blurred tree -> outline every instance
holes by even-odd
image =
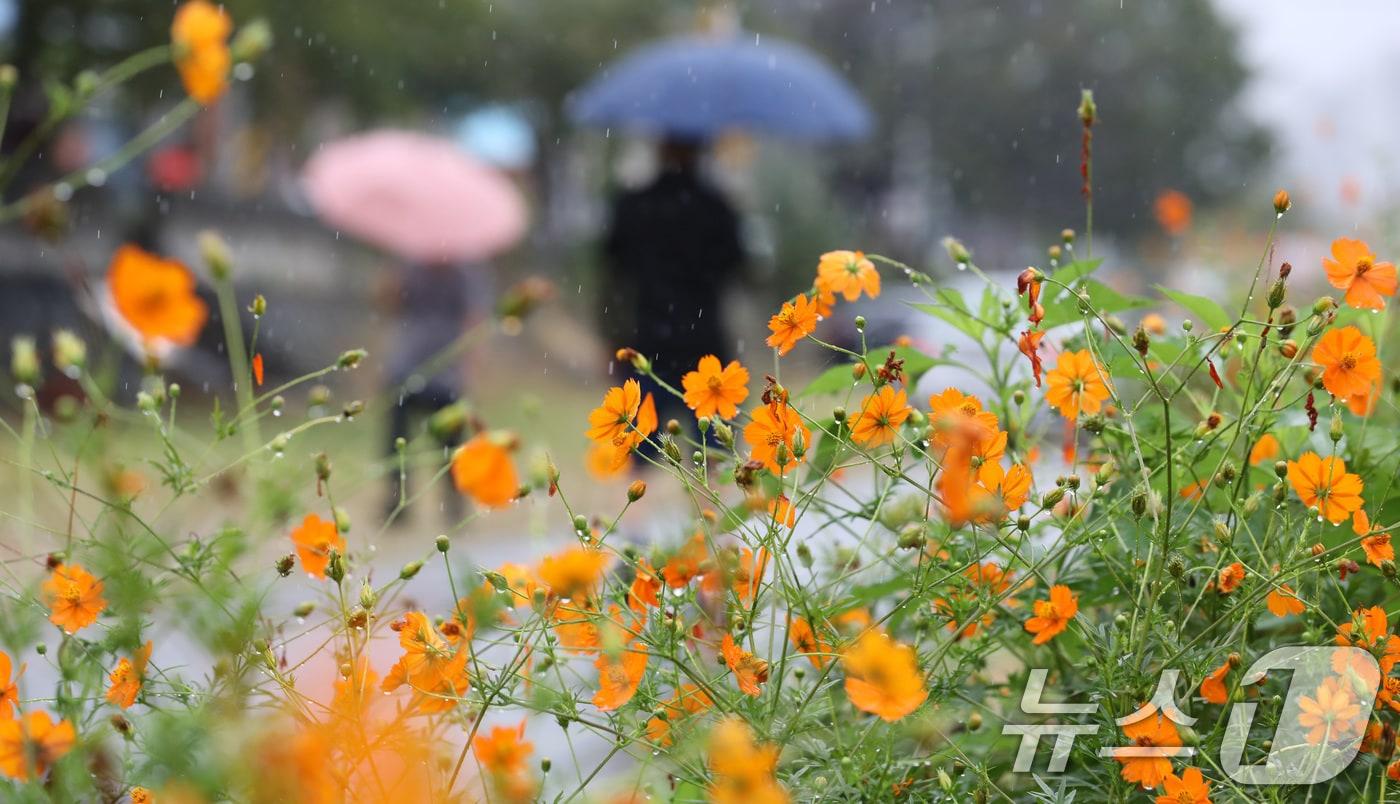
[[[925,170],[947,189],[959,219],[993,216],[1054,229],[1080,225],[1078,126],[1075,111],[1081,86],[1094,89],[1102,123],[1095,136],[1096,222],[1115,233],[1127,233],[1152,223],[1151,202],[1162,189],[1177,188],[1199,202],[1219,201],[1242,188],[1269,148],[1264,132],[1239,114],[1235,101],[1248,77],[1236,51],[1236,37],[1205,0],[1123,6],[1084,0],[1003,4],[971,0],[935,0],[925,3],[872,2],[867,13],[853,14],[814,0],[755,0],[754,10],[798,28],[822,52],[841,55],[844,69],[872,103],[883,128],[879,145],[860,154],[865,172],[887,169],[889,185],[896,186],[912,171]]]

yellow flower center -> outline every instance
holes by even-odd
[[[1358,363],[1357,357],[1354,354],[1348,353],[1343,356],[1339,364],[1343,369],[1352,370],[1356,368]]]
[[[720,375],[711,375],[706,382],[708,388],[711,392],[718,393],[722,387],[722,381]]]
[[[1355,268],[1356,276],[1359,277],[1368,272],[1373,266],[1372,260],[1369,258],[1363,258],[1357,262]]]

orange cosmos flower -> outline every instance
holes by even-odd
[[[857,444],[872,448],[893,442],[899,429],[912,412],[912,408],[908,405],[905,390],[896,391],[892,386],[887,384],[876,393],[866,397],[862,403],[861,411],[851,425],[852,430],[851,437]]]
[[[1299,725],[1309,730],[1306,738],[1309,744],[1316,745],[1324,741],[1336,740],[1361,731],[1361,724],[1358,720],[1360,707],[1348,684],[1340,679],[1326,678],[1319,686],[1314,696],[1299,696]]]
[[[136,786],[130,790],[129,795],[132,804],[151,804],[155,801],[154,796],[146,787]]]
[[[789,528],[795,527],[797,512],[787,495],[780,494],[768,503],[767,510],[772,516],[774,521]]]
[[[1362,241],[1350,238],[1339,238],[1333,241],[1331,248],[1331,258],[1323,258],[1323,264],[1329,283],[1345,292],[1345,302],[1357,309],[1381,310],[1385,305],[1384,297],[1393,296],[1397,289],[1397,269],[1391,262],[1378,262],[1367,244]]]
[[[559,553],[543,557],[536,573],[552,595],[562,599],[588,599],[601,577],[609,557],[601,551],[579,547],[571,547]]]
[[[1169,773],[1163,780],[1164,795],[1157,796],[1155,804],[1211,804],[1209,793],[1210,784],[1204,778],[1200,768],[1190,767],[1185,769],[1180,777]]]
[[[1070,621],[1077,615],[1078,609],[1077,595],[1073,594],[1068,586],[1057,584],[1051,587],[1049,600],[1038,600],[1033,603],[1033,607],[1035,616],[1027,620],[1024,626],[1026,630],[1034,635],[1033,643],[1037,645],[1044,644],[1067,628]]]
[[[305,572],[318,579],[324,579],[332,549],[344,555],[346,544],[333,521],[325,521],[313,513],[306,515],[301,525],[292,532],[291,537]]]
[[[788,635],[790,641],[798,654],[806,654],[813,666],[819,669],[823,668],[829,660],[828,656],[824,655],[832,652],[831,646],[819,637],[807,620],[800,617],[791,617],[789,622]]]
[[[1311,357],[1312,361],[1323,367],[1322,379],[1325,389],[1333,395],[1344,399],[1356,395],[1366,396],[1381,376],[1381,367],[1373,341],[1354,326],[1346,326],[1324,334],[1315,346]]]
[[[1207,675],[1200,687],[1200,695],[1209,703],[1223,706],[1228,700],[1229,695],[1225,680],[1231,668],[1231,663],[1228,661]]]
[[[482,768],[491,773],[515,773],[527,771],[526,760],[533,752],[533,744],[523,739],[526,724],[523,720],[517,727],[496,726],[488,733],[478,735],[473,741],[473,751]]]
[[[997,519],[1003,514],[1020,508],[1028,499],[1033,477],[1025,465],[1015,464],[985,491],[996,505],[992,507],[1002,509],[998,512]],[[972,498],[972,507],[975,511],[987,507],[980,504],[980,487],[974,487]]]
[[[12,669],[12,660],[7,654],[0,650],[0,720],[8,720],[14,716],[14,711],[18,709],[18,688],[15,679],[11,678]],[[23,673],[22,666],[19,674]]]
[[[805,460],[805,452],[801,459],[794,453],[794,443],[799,432],[804,445],[811,446],[811,434],[794,409],[785,403],[764,405],[752,411],[750,423],[744,428],[744,439],[751,449],[751,459],[762,462],[771,473],[780,475]],[[786,445],[787,463],[780,465],[777,458],[779,444]]]
[[[1379,605],[1364,609],[1357,609],[1353,612],[1351,621],[1339,624],[1335,641],[1336,645],[1359,647],[1375,655],[1382,674],[1388,674],[1400,660],[1400,639],[1389,633],[1388,616]],[[1342,653],[1334,656],[1333,669],[1339,673],[1345,672],[1346,662]],[[1363,676],[1373,674],[1366,671]]]
[[[818,311],[805,295],[798,295],[793,301],[784,303],[778,313],[771,317],[768,326],[772,334],[767,338],[766,343],[771,347],[778,349],[780,355],[786,355],[797,343],[815,330],[818,316]]]
[[[51,575],[42,585],[43,596],[50,610],[50,621],[71,635],[92,624],[106,607],[107,601],[102,597],[103,583],[77,564],[64,564],[54,569]]]
[[[740,690],[745,694],[756,697],[761,694],[761,685],[767,681],[769,672],[768,662],[757,658],[751,653],[740,648],[729,634],[725,634],[721,642],[721,653],[727,666],[734,674]]]
[[[338,677],[334,682],[331,710],[336,717],[351,721],[357,721],[372,701],[371,693],[380,678],[371,666],[368,656],[361,656],[359,660],[352,666],[348,675]]]
[[[670,700],[661,704],[667,718],[653,717],[647,722],[647,737],[653,744],[667,747],[673,743],[672,730],[680,720],[708,709],[713,706],[713,702],[709,696],[694,685],[687,684],[677,689]]]
[[[1076,352],[1066,352],[1059,357],[1055,366],[1046,375],[1047,390],[1045,394],[1047,402],[1056,407],[1064,418],[1074,422],[1081,413],[1097,413],[1110,395],[1106,372],[1087,349]]]
[[[591,477],[600,481],[604,481],[623,473],[631,464],[630,453],[625,450],[620,450],[608,443],[591,443],[586,451],[584,458],[585,467]]]
[[[1029,329],[1022,332],[1017,342],[1019,350],[1030,362],[1037,389],[1042,386],[1042,359],[1039,353],[1039,345],[1045,334],[1043,331],[1034,331]]]
[[[956,388],[947,388],[942,392],[929,397],[932,442],[937,446],[944,447],[976,443],[993,436],[999,430],[997,418],[992,412],[983,410],[981,402],[976,396],[964,394]]]
[[[108,269],[107,284],[116,309],[123,319],[147,341],[162,340],[181,346],[188,346],[196,340],[207,318],[207,306],[195,293],[195,279],[186,267],[177,261],[163,259],[127,243],[120,247],[114,255]]]
[[[649,393],[643,401],[639,382],[630,378],[620,387],[611,388],[606,392],[602,405],[591,412],[588,417],[590,428],[586,433],[589,438],[601,444],[609,444],[617,448],[624,454],[639,443],[656,428],[656,417],[654,401]]]
[[[722,368],[719,358],[713,355],[707,355],[700,358],[697,369],[682,376],[685,403],[700,417],[713,417],[717,415],[725,419],[733,419],[737,414],[737,405],[747,399],[748,393],[749,372],[737,361],[731,361]]]
[[[470,652],[464,647],[453,650],[422,612],[408,612],[401,621],[394,622],[392,626],[399,634],[400,647],[405,651],[381,684],[386,693],[406,684],[419,694],[417,705],[423,712],[445,712],[455,708],[457,701],[469,690],[469,678],[466,665]]]
[[[702,532],[697,531],[691,538],[675,552],[663,567],[661,574],[670,588],[683,588],[694,578],[702,573],[710,557],[706,539]]]
[[[221,96],[226,89],[228,76],[232,61],[227,40],[232,31],[232,23],[223,9],[203,0],[191,0],[180,7],[175,16],[171,31],[173,57],[184,87],[191,98],[206,106]]]
[[[1303,613],[1306,608],[1305,604],[1299,599],[1290,586],[1286,585],[1282,585],[1273,589],[1267,594],[1266,603],[1268,610],[1276,616],[1281,617]]]
[[[1317,510],[1321,516],[1334,524],[1338,524],[1349,517],[1363,505],[1362,491],[1365,485],[1359,476],[1347,472],[1343,459],[1330,456],[1322,459],[1316,452],[1306,452],[1296,461],[1288,462],[1287,476],[1293,488],[1305,506]]]
[[[880,276],[873,263],[860,251],[838,251],[824,253],[819,261],[816,285],[822,290],[833,294],[840,293],[848,303],[857,300],[863,291],[871,298],[877,298],[880,292]]]
[[[132,707],[143,685],[146,666],[153,648],[153,643],[149,641],[134,653],[132,658],[122,658],[115,669],[108,675],[111,685],[106,694],[107,700],[123,709]]]
[[[1367,392],[1363,394],[1354,394],[1345,398],[1348,409],[1355,415],[1359,417],[1369,417],[1374,411],[1381,395],[1381,382],[1379,377],[1370,384]]]
[[[23,781],[31,778],[31,771],[35,777],[43,777],[50,766],[70,750],[76,739],[74,727],[68,720],[62,720],[55,723],[48,713],[43,711],[34,711],[13,719],[0,721],[0,772],[11,778]]]
[[[861,635],[855,645],[843,652],[842,661],[847,673],[844,689],[855,708],[876,715],[889,723],[899,720],[916,710],[929,697],[913,648],[894,641],[884,633],[872,630]]]
[[[1236,591],[1246,575],[1245,567],[1239,562],[1234,562],[1219,571],[1216,586],[1220,594],[1227,595]]]
[[[263,386],[264,378],[264,360],[261,353],[255,353],[252,358],[252,370],[253,376],[256,386]]]
[[[500,438],[483,433],[478,433],[454,453],[451,465],[451,472],[454,483],[459,492],[470,496],[478,504],[487,507],[502,507],[517,497],[520,488],[518,478],[508,451],[500,442]]]
[[[1280,445],[1276,437],[1268,433],[1264,433],[1251,449],[1248,460],[1251,465],[1257,465],[1275,459],[1280,451]]]
[[[1123,733],[1134,747],[1142,748],[1155,747],[1174,748],[1182,745],[1180,735],[1174,723],[1153,707],[1152,713],[1122,727]],[[1162,783],[1172,770],[1170,760],[1163,756],[1133,756],[1115,751],[1115,759],[1122,763],[1121,776],[1126,781],[1139,784],[1143,789],[1152,789]]]
[[[639,614],[645,612],[648,607],[657,608],[661,606],[660,594],[663,584],[661,578],[646,559],[642,558],[638,560],[633,581],[629,589],[627,600],[629,607]]]
[[[1368,517],[1363,510],[1358,509],[1353,516],[1353,532],[1362,537],[1360,543],[1368,562],[1379,567],[1383,561],[1395,561],[1395,551],[1391,541],[1391,534],[1387,532],[1371,533]]]
[[[526,760],[533,752],[533,744],[523,739],[526,724],[523,720],[516,728],[496,726],[488,733],[478,735],[473,741],[472,746],[479,765],[491,779],[498,799],[510,802],[526,802],[535,800],[536,784],[529,776]]]
[[[786,791],[777,781],[774,774],[779,754],[778,746],[758,745],[749,726],[741,719],[731,716],[723,719],[712,730],[709,741],[709,764],[715,780],[709,791],[709,800],[715,804],[785,804],[789,800]]]
[[[1193,206],[1189,198],[1182,192],[1172,189],[1168,189],[1159,193],[1154,202],[1154,212],[1157,222],[1167,234],[1174,236],[1184,233],[1190,226],[1192,218]]]
[[[635,694],[647,667],[648,657],[645,646],[635,642],[631,647],[611,655],[607,651],[601,652],[594,665],[599,671],[600,688],[593,698],[594,705],[602,711],[612,711],[627,703]]]

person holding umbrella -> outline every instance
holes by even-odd
[[[720,305],[722,290],[732,281],[745,261],[738,216],[723,194],[701,175],[700,160],[706,143],[698,139],[672,136],[658,144],[658,172],[649,184],[616,197],[611,220],[603,245],[606,284],[611,314],[614,306],[627,323],[613,330],[648,353],[659,375],[674,377],[693,369],[702,356],[712,354],[726,361],[730,342],[724,331]],[[682,402],[657,386],[643,389],[655,393],[660,420],[689,418]]]
[[[399,438],[412,440],[416,423],[458,400],[465,390],[460,358],[470,329],[492,304],[487,260],[518,242],[527,228],[525,201],[515,186],[498,171],[470,157],[450,141],[414,132],[386,130],[357,135],[321,147],[302,170],[303,186],[313,207],[325,222],[391,254],[399,271],[382,285],[381,297],[393,314],[387,384],[393,405],[388,420],[389,453],[396,455]],[[387,474],[389,490],[385,508],[392,513],[408,497],[407,474],[394,465]],[[451,518],[460,508],[460,497],[450,492],[445,510]],[[441,444],[446,449],[453,445],[451,437]]]
[[[694,369],[701,356],[713,354],[726,361],[730,343],[723,330],[719,302],[723,286],[733,279],[744,260],[737,215],[721,193],[702,177],[699,164],[706,143],[731,130],[753,130],[793,140],[812,142],[862,138],[871,131],[868,108],[841,77],[815,56],[796,45],[734,31],[726,35],[684,36],[644,46],[610,67],[569,99],[568,111],[576,122],[597,127],[620,127],[657,136],[660,170],[649,186],[618,196],[604,244],[610,316],[619,306],[634,319],[617,333],[648,355],[660,375],[673,378]],[[678,400],[666,393],[655,393],[658,404],[672,403],[659,417],[688,418]]]

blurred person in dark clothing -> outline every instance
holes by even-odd
[[[479,320],[492,301],[485,269],[480,266],[465,267],[449,263],[410,263],[394,273],[380,290],[382,300],[393,315],[386,381],[393,405],[390,413],[388,439],[390,456],[397,456],[396,444],[399,437],[411,442],[435,413],[461,399],[465,384],[464,358],[452,348],[472,324]],[[404,471],[402,489],[396,460],[389,472],[386,512],[392,512],[401,498],[406,501],[411,495],[406,467]],[[461,517],[461,498],[449,484],[444,511],[450,521]],[[432,436],[439,441],[447,456],[461,435],[433,431]]]
[[[695,369],[698,359],[710,353],[726,360],[733,347],[725,332],[720,304],[724,288],[735,278],[745,259],[738,215],[719,190],[702,175],[700,165],[704,142],[672,137],[659,143],[659,171],[649,185],[622,194],[616,199],[604,247],[607,283],[605,329],[617,341],[611,346],[632,346],[651,359],[657,374],[677,387],[682,374]],[[691,416],[683,402],[643,378],[644,391],[653,391],[662,423],[675,417],[683,422]]]

